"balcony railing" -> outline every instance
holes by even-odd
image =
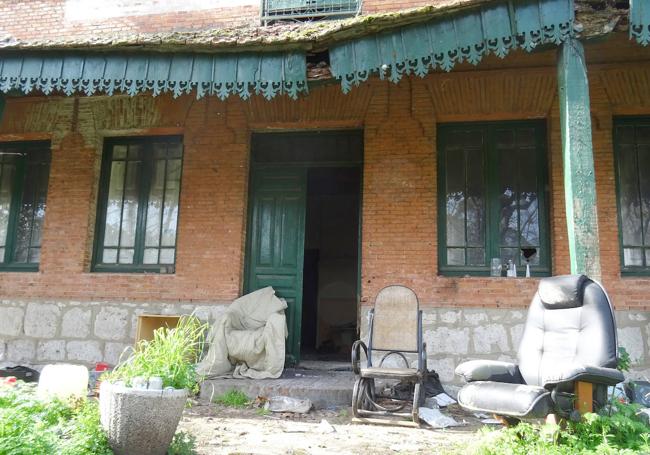
[[[262,22],[267,23],[272,21],[292,19],[299,20],[328,18],[354,16],[359,13],[361,5],[361,0],[262,0]]]

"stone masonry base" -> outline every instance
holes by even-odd
[[[427,358],[428,368],[437,371],[443,383],[460,383],[460,379],[454,375],[455,367],[466,360],[477,359],[493,359],[516,362],[516,354],[526,320],[527,310],[499,309],[424,308],[423,313],[423,337],[427,347]],[[632,379],[640,379],[650,377],[650,312],[628,311],[616,311],[619,346],[625,347],[632,360],[631,372],[625,375]],[[368,314],[369,307],[363,307],[361,318],[361,337],[367,340]]]
[[[123,351],[134,343],[138,314],[193,314],[205,321],[212,322],[226,308],[227,302],[195,304],[157,302],[153,303],[141,303],[94,301],[46,301],[0,300],[0,367],[19,364],[39,368],[48,363],[68,362],[91,366],[102,361],[112,365],[117,363]],[[427,347],[429,369],[435,369],[444,383],[458,382],[453,370],[459,363],[470,359],[487,358],[514,361],[525,322],[527,311],[510,309],[446,308],[425,308],[423,318],[423,334]],[[632,360],[631,379],[650,377],[650,312],[628,311],[616,311],[619,345],[626,348]],[[361,337],[367,339],[367,316],[369,307],[363,306],[361,314]]]
[[[45,301],[1,300],[0,305],[0,367],[10,365],[26,365],[39,368],[46,364],[63,362],[81,364],[91,367],[102,361],[114,366],[126,348],[133,345],[136,334],[138,314],[194,314],[202,320],[212,322],[226,307],[225,302],[201,305],[177,303],[137,303],[93,301]]]

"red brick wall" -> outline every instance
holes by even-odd
[[[433,74],[423,79],[406,79],[397,85],[376,79],[344,96],[336,84],[312,89],[309,95],[295,102],[282,97],[269,102],[257,96],[247,102],[234,97],[225,103],[213,98],[198,101],[191,97],[91,97],[87,98],[31,97],[9,99],[0,128],[0,140],[50,137],[52,141],[52,164],[43,242],[41,270],[37,273],[0,273],[0,298],[78,299],[144,301],[220,301],[232,299],[240,292],[243,274],[249,143],[250,132],[271,129],[364,128],[365,140],[362,243],[362,302],[371,303],[379,289],[388,284],[404,283],[414,288],[424,306],[527,307],[536,286],[536,279],[449,278],[437,276],[436,122],[533,118],[548,119],[552,241],[554,274],[569,272],[563,192],[561,148],[554,68],[543,63],[554,60],[552,53],[528,55],[515,54],[502,62],[513,70],[482,70],[496,62],[489,59],[477,70]],[[99,162],[103,136],[134,134],[171,134],[183,134],[185,147],[176,271],[175,275],[109,274],[89,273],[94,225]],[[646,296],[649,279],[620,278],[610,119],[613,114],[650,113],[650,64],[632,61],[615,67],[599,65],[590,67],[603,280],[619,309],[650,310]],[[623,42],[615,44],[619,55],[638,50]],[[588,49],[601,57],[610,44]]]

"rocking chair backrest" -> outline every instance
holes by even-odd
[[[418,322],[419,304],[416,294],[410,289],[404,286],[394,285],[382,289],[376,297],[374,308],[374,315],[371,321],[372,326],[370,330],[371,340],[371,349],[376,350],[418,352]]]

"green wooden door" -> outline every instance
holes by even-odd
[[[306,168],[292,168],[270,167],[268,168],[252,168],[252,173],[249,203],[249,226],[247,244],[247,269],[245,291],[250,292],[271,285],[276,291],[276,295],[285,299],[288,303],[287,316],[288,337],[286,346],[287,362],[293,365],[299,361],[303,270],[306,182]]]

